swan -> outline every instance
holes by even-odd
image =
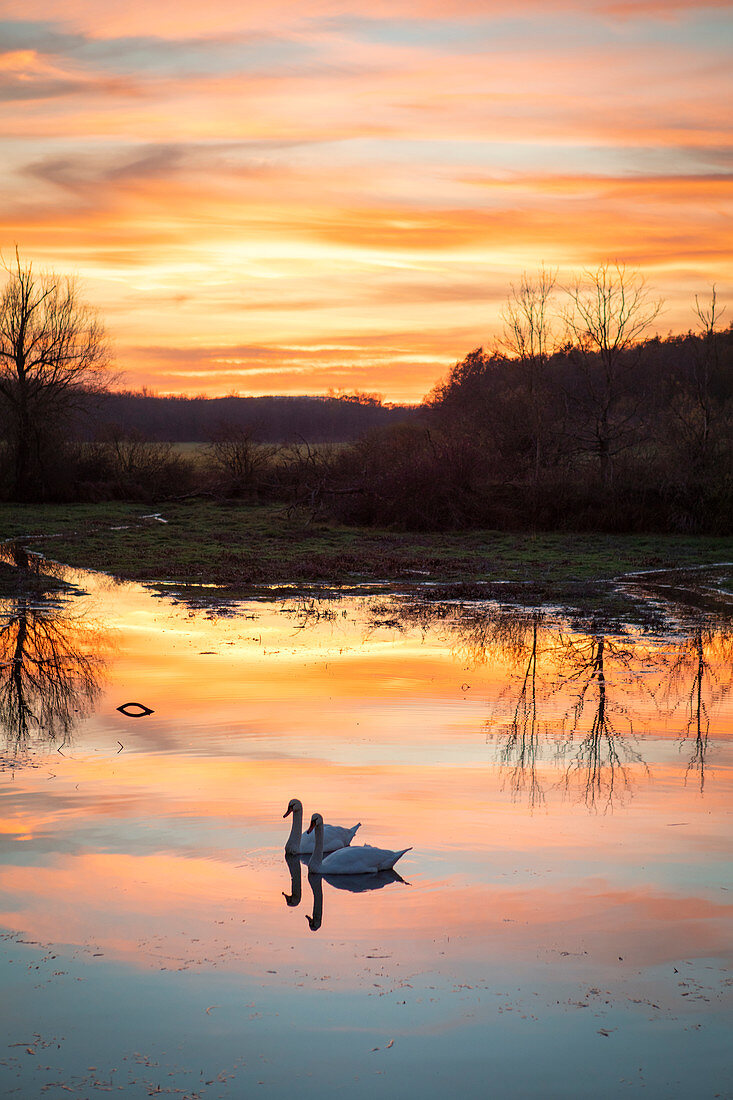
[[[370,846],[346,847],[333,852],[325,857],[323,844],[324,828],[322,816],[314,812],[307,833],[315,832],[315,842],[314,851],[309,863],[309,872],[324,875],[369,874],[392,869],[394,865],[410,848],[399,851],[386,850]]]
[[[291,831],[285,846],[285,854],[309,854],[314,851],[315,837],[302,832],[303,808],[299,799],[290,799],[284,818],[292,813],[293,818]],[[350,828],[332,825],[323,825],[323,851],[330,852],[346,847],[350,844],[361,823]]]

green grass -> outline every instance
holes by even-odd
[[[463,582],[490,581],[531,582],[546,592],[557,586],[583,584],[606,580],[628,571],[701,565],[733,559],[733,539],[660,535],[548,534],[532,535],[485,531],[427,534],[344,527],[333,524],[309,524],[302,518],[289,518],[281,506],[234,504],[195,501],[153,506],[124,503],[61,505],[0,505],[0,540],[28,536],[31,547],[71,566],[101,570],[128,579],[224,584],[239,587],[261,583],[353,583],[370,580]],[[159,511],[168,523],[142,517]]]

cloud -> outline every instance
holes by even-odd
[[[191,36],[218,36],[250,30],[288,27],[301,32],[312,24],[334,20],[334,8],[332,0],[312,0],[305,10],[301,0],[251,0],[244,6],[236,0],[214,0],[203,7],[197,0],[179,0],[175,5],[159,3],[129,4],[122,8],[92,0],[24,0],[23,10],[26,20],[41,22],[49,20],[68,28],[92,26],[101,38],[135,35],[179,38],[183,34]],[[550,17],[563,21],[581,16],[603,21],[692,21],[728,7],[727,0],[706,0],[693,6],[686,0],[552,0],[525,0],[520,9],[506,0],[456,0],[449,4],[444,0],[371,0],[367,7],[361,0],[346,0],[338,6],[338,19],[413,22],[446,24],[469,23],[486,18],[522,20],[530,26],[543,17]],[[11,0],[1,0],[0,13],[17,20],[18,6]]]
[[[7,21],[0,21],[0,41],[7,52],[24,52],[51,59],[57,64],[72,65],[82,70],[112,74],[162,77],[181,76],[188,80],[231,72],[265,72],[270,74],[284,68],[292,73],[298,66],[311,65],[318,61],[318,46],[307,39],[266,32],[227,32],[217,35],[200,35],[165,37],[147,34],[103,36],[85,31],[72,33],[46,21]]]
[[[0,95],[14,107],[2,113],[3,172],[0,178],[0,247],[20,247],[43,266],[81,273],[117,339],[122,365],[165,388],[232,386],[238,371],[248,386],[317,389],[352,370],[363,388],[420,396],[449,362],[496,332],[499,303],[510,281],[543,261],[569,272],[614,256],[637,265],[671,302],[665,321],[686,325],[691,295],[714,281],[722,288],[733,283],[733,253],[728,40],[724,9],[642,1],[631,10],[613,0],[537,0],[518,7],[503,0],[416,0],[371,0],[370,5],[293,0],[132,5],[119,8],[93,0],[25,0],[23,21],[9,0],[1,0]],[[229,348],[227,365],[205,350]]]

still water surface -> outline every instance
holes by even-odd
[[[733,632],[727,624],[682,613],[653,630],[585,628],[557,616],[453,604],[426,608],[385,596],[249,602],[216,611],[85,573],[75,577],[84,594],[48,599],[21,595],[0,605],[0,845],[0,955],[3,984],[0,1092],[21,1098],[170,1095],[188,1097],[300,1096],[477,1097],[733,1097],[733,885],[730,868],[733,809]],[[392,848],[412,847],[392,875],[322,880],[282,853],[290,822],[281,816],[294,796],[335,824],[363,823],[356,840]],[[135,700],[154,712],[134,719],[116,709]]]

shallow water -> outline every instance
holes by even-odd
[[[444,1096],[448,1088],[470,1097],[733,1096],[730,1026],[733,1021],[733,885],[730,872],[733,770],[733,632],[727,624],[674,611],[655,633],[574,624],[558,616],[447,604],[428,609],[383,596],[245,603],[219,610],[83,574],[84,594],[50,599],[21,595],[0,605],[0,719],[3,723],[0,909],[4,1042],[0,1043],[0,1088],[6,1096],[172,1095],[190,1097],[285,1096]],[[282,815],[293,796],[334,823],[363,823],[357,841],[412,850],[397,864],[398,876],[320,881],[282,853],[289,823]],[[153,712],[130,718],[116,708],[132,701]]]

